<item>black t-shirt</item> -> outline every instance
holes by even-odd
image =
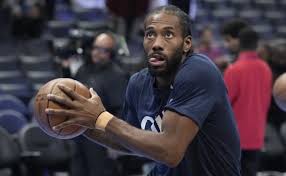
[[[165,110],[170,110],[183,115],[191,119],[199,126],[200,130],[192,142],[188,147],[184,157],[177,167],[171,168],[157,162],[155,168],[151,171],[150,176],[240,176],[240,144],[237,130],[230,104],[228,100],[227,91],[222,77],[219,71],[213,63],[205,56],[197,54],[191,54],[180,67],[173,83],[168,89],[158,89],[154,87],[155,78],[145,69],[137,73],[131,77],[127,90],[123,116],[127,122],[139,128],[156,132],[160,132],[162,118]]]

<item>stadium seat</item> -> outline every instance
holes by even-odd
[[[49,136],[43,132],[37,124],[33,123],[27,125],[20,131],[19,136],[19,141],[21,148],[23,152],[22,154],[23,160],[28,171],[28,175],[42,175],[46,171],[51,172],[58,171],[70,171],[70,164],[74,151],[73,145],[72,141],[62,140],[56,139]]]
[[[264,0],[253,0],[255,5],[256,6],[257,6],[261,8],[266,8],[271,9],[275,8],[275,7],[277,3],[276,2],[278,1]]]
[[[17,70],[19,69],[19,64],[18,59],[14,56],[0,56],[0,71],[4,71]]]
[[[31,97],[32,93],[32,90],[29,84],[27,83],[4,83],[0,83],[0,92],[2,92],[6,94],[10,94],[13,95],[22,99],[25,99]]]
[[[285,122],[281,125],[280,129],[280,133],[282,137],[283,141],[286,147],[286,122]]]
[[[243,19],[247,20],[251,22],[256,22],[260,20],[262,15],[261,11],[259,9],[249,8],[250,9],[246,9],[239,12],[239,17]]]
[[[20,176],[21,174],[18,169],[19,164],[20,160],[20,150],[18,146],[15,142],[13,138],[6,130],[1,127],[0,128],[0,170],[1,176],[6,176],[4,173],[8,174],[6,175],[9,176]],[[1,172],[4,169],[8,169],[8,171],[4,172],[5,171]]]
[[[277,26],[277,30],[278,36],[282,37],[280,38],[285,38],[286,36],[286,25],[280,25],[282,26]]]
[[[109,17],[107,13],[105,13],[107,12],[101,9],[88,9],[86,10],[76,11],[75,14],[78,21],[105,21]]]
[[[236,15],[236,10],[234,9],[228,8],[224,8],[222,9],[217,9],[212,12],[214,17],[216,18],[214,19],[221,20],[229,20],[235,17]]]
[[[0,126],[4,128],[11,134],[17,134],[28,122],[26,118],[20,113],[16,111],[12,110],[3,110],[1,111],[0,112]]]
[[[251,1],[249,0],[229,0],[230,5],[233,7],[248,7],[249,6]]]
[[[261,154],[260,166],[259,170],[264,171],[280,171],[280,169],[284,167],[284,163],[282,162],[284,158],[283,155],[285,151],[285,147],[282,142],[281,138],[278,131],[275,127],[274,125],[269,124],[268,123],[266,127],[265,138],[265,142],[264,147]]]
[[[54,66],[53,61],[52,59],[48,57],[30,56],[20,56],[21,66],[22,64],[22,69],[25,71],[53,71],[55,70]]]
[[[48,34],[49,34],[51,39],[54,38],[61,38],[68,37],[69,30],[75,26],[75,23],[72,21],[49,21],[47,25],[48,30]]]
[[[261,39],[271,39],[273,33],[272,28],[272,26],[268,24],[257,24],[253,26],[254,30],[259,33]]]
[[[0,74],[0,84],[2,83],[6,84],[13,83],[23,83],[23,84],[27,83],[27,79],[25,78],[24,73],[20,70],[10,70],[2,71],[1,69]]]
[[[278,22],[284,20],[285,20],[285,14],[283,12],[275,10],[269,10],[265,12],[264,15],[270,22],[276,22],[276,21]]]
[[[28,110],[25,104],[18,98],[12,95],[6,94],[4,94],[0,96],[0,109],[1,111],[6,110],[13,110],[18,112],[26,116],[27,114],[28,116]]]

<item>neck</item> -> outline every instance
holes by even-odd
[[[179,64],[177,69],[171,73],[165,75],[157,76],[155,77],[156,81],[156,86],[159,88],[164,88],[169,87],[172,83],[176,75],[178,69],[181,64],[185,61],[186,57],[187,56],[183,56],[182,60],[181,60],[180,64]]]
[[[174,78],[173,74],[172,76],[165,76],[167,77],[160,76],[156,76],[156,84],[157,88],[165,88],[170,86]]]

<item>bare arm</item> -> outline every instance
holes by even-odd
[[[165,111],[162,123],[162,131],[158,133],[135,128],[124,121],[116,117],[114,117],[108,122],[104,132],[100,133],[95,130],[92,132],[88,132],[90,137],[95,141],[103,145],[117,149],[123,149],[123,151],[131,151],[138,155],[163,163],[171,167],[175,167],[181,161],[188,146],[196,135],[199,129],[196,123],[190,119],[177,113],[170,111]],[[62,104],[70,109],[48,109],[45,111],[49,114],[55,114],[59,116],[65,116],[67,115],[73,118],[58,125],[53,129],[58,130],[70,125],[80,125],[91,129],[95,129],[95,123],[100,114],[105,110],[98,95],[94,92],[92,92],[92,99],[87,99],[77,94],[72,90],[63,86],[58,87],[74,100],[73,101],[54,95],[48,95],[49,100]]]
[[[182,159],[187,148],[196,135],[199,129],[197,125],[193,121],[186,117],[182,116],[177,113],[170,111],[166,111],[163,118],[162,125],[162,132],[158,133],[150,131],[142,130],[129,125],[129,124],[117,118],[113,118],[108,124],[106,128],[106,133],[109,135],[114,136],[113,140],[114,139],[119,143],[135,153],[144,156],[148,158],[165,164],[170,167],[174,167],[179,164]]]
[[[107,133],[100,130],[94,129],[88,129],[84,134],[85,137],[92,141],[105,147],[110,148],[122,153],[130,155],[134,155],[134,153],[133,153],[129,150],[114,140],[112,136],[105,134]]]

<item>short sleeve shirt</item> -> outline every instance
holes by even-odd
[[[154,168],[149,175],[152,176],[240,176],[240,144],[237,129],[231,108],[222,76],[220,72],[208,57],[198,54],[191,54],[182,64],[179,69],[172,84],[169,88],[163,89],[159,89],[154,86],[155,78],[145,69],[132,76],[129,83],[126,94],[123,116],[127,122],[136,127],[146,130],[157,132],[161,132],[161,123],[164,117],[164,111],[169,110],[178,113],[191,119],[199,126],[199,132],[189,145],[185,154],[178,166],[174,168],[170,168],[160,163],[156,163]]]

